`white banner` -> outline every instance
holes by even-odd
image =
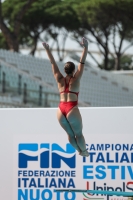
[[[1,119],[3,120],[1,124],[1,155],[4,155],[1,159],[2,163],[1,176],[2,199],[6,199],[21,200],[84,200],[91,199],[124,200],[128,198],[122,197],[86,194],[82,193],[55,192],[54,189],[80,189],[101,190],[124,191],[133,192],[133,126],[132,122],[133,110],[132,108],[105,108],[90,109],[80,109],[83,120],[84,127],[83,131],[86,141],[86,146],[91,155],[86,158],[81,157],[68,142],[66,133],[60,126],[56,118],[56,109],[36,109],[10,110],[3,112],[3,119],[1,114]]]

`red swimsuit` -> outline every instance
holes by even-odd
[[[64,102],[61,101],[59,105],[59,107],[63,115],[66,117],[66,116],[72,108],[76,106],[78,103],[78,101],[74,101]],[[78,98],[78,93],[80,92],[75,92],[69,91],[69,83],[71,79],[70,77],[68,84],[66,82],[66,78],[65,81],[65,90],[61,92],[60,91],[60,95],[62,93],[73,93],[77,95]]]

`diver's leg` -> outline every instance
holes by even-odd
[[[58,108],[57,113],[57,117],[59,122],[62,127],[66,132],[68,136],[68,139],[71,145],[72,145],[80,154],[81,150],[77,144],[77,143],[74,132],[73,131],[68,121],[64,115],[62,113],[60,109],[61,108]]]
[[[77,143],[82,152],[83,152],[84,156],[89,156],[89,154],[86,149],[86,145],[84,137],[82,133],[82,129],[83,125],[82,124],[82,120],[81,115],[77,106],[73,108],[72,109],[67,115],[67,119],[76,137]]]

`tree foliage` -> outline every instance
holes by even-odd
[[[5,0],[2,4],[0,0],[0,27],[2,31],[3,37],[0,34],[0,47],[12,49],[15,51],[19,51],[19,47],[22,46],[31,47],[31,54],[34,55],[37,47],[38,40],[40,40],[43,32],[47,39],[52,38],[54,43],[55,43],[58,51],[59,60],[62,61],[64,58],[65,43],[68,37],[72,36],[71,37],[79,43],[79,38],[83,36],[87,37],[90,43],[94,43],[102,54],[103,55],[104,65],[99,63],[95,56],[88,52],[95,61],[98,66],[108,70],[110,69],[110,56],[114,63],[114,69],[119,71],[122,67],[121,60],[127,49],[133,46],[133,22],[132,18],[133,14],[133,0],[83,0],[85,1],[77,0],[31,0],[25,0],[21,1],[17,0]],[[123,48],[123,45],[126,40],[127,47]]]
[[[126,41],[129,35],[131,39],[132,32],[132,28],[133,22],[132,23],[133,9],[133,1],[131,0],[126,1],[114,0],[88,0],[90,1],[85,0],[84,2],[79,2],[78,5],[75,5],[75,10],[77,11],[77,15],[81,23],[81,27],[85,30],[87,30],[87,33],[86,38],[88,35],[88,41],[89,39],[89,34],[95,39],[90,41],[96,44],[102,54],[104,58],[104,69],[108,70],[109,57],[110,55],[114,58],[115,62],[115,68],[116,70],[120,70],[120,61],[121,57],[125,51],[121,48],[125,39]],[[111,50],[110,51],[110,46],[111,44],[114,49],[115,57]],[[116,42],[116,38],[118,34],[119,38],[119,42]],[[129,45],[126,49],[131,46],[133,44],[129,44]]]
[[[36,0],[25,0],[21,2],[18,1],[20,0],[7,0],[2,3],[1,4],[1,0],[0,1],[0,27],[4,37],[5,37],[7,43],[9,47],[9,49],[11,49],[15,51],[18,51],[19,47],[19,36],[21,25],[22,20],[26,12],[32,5],[35,1]]]
[[[133,70],[133,56],[126,55],[122,55],[124,56],[121,56],[120,62],[120,66],[121,70]],[[108,66],[108,70],[115,70],[115,59],[114,58],[110,58],[109,56]],[[104,69],[104,62],[102,62],[100,66],[101,69]]]

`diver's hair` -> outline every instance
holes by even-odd
[[[68,74],[69,76],[69,74],[73,74],[72,73],[75,69],[75,64],[73,62],[69,61],[65,63],[64,69],[67,75]]]

